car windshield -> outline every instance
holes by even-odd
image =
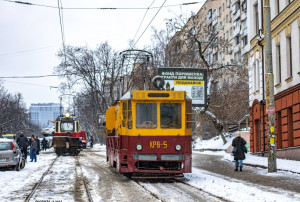
[[[136,106],[136,127],[139,128],[156,128],[157,126],[157,104],[155,103],[137,103]]]
[[[61,132],[74,132],[74,122],[62,122],[60,128]]]
[[[0,142],[0,151],[8,150],[12,150],[12,146],[11,142]]]
[[[11,139],[15,139],[15,136],[7,135],[9,136],[3,136],[4,138]]]
[[[161,103],[160,106],[160,122],[161,128],[181,128],[181,104],[179,103]]]

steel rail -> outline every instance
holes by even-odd
[[[78,156],[74,157],[76,158],[76,162],[78,162],[75,164],[78,164],[80,168],[81,174],[81,179],[83,182],[87,195],[89,202],[93,202],[93,200],[90,192],[88,186],[87,180],[84,178],[82,170],[82,167],[78,159]]]
[[[25,200],[25,202],[29,202],[32,197],[40,185],[44,178],[48,173],[53,166],[56,161],[58,158],[58,156],[57,156],[50,165],[49,167],[43,174],[39,181],[36,183],[31,192],[30,195],[27,196]]]

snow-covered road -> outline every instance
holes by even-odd
[[[264,186],[241,179],[224,176],[224,173],[216,173],[216,171],[210,171],[205,167],[198,166],[203,154],[194,153],[193,173],[189,174],[185,174],[185,178],[179,180],[132,180],[116,172],[106,164],[105,146],[96,145],[96,148],[83,150],[78,157],[66,156],[56,157],[55,153],[50,152],[42,153],[38,156],[38,162],[28,162],[25,168],[19,172],[13,171],[0,171],[0,201],[24,201],[28,196],[45,171],[50,167],[52,162],[56,159],[54,163],[31,199],[31,201],[47,200],[52,201],[88,201],[83,180],[85,180],[93,201],[220,201],[224,200],[231,201],[300,201],[300,194],[292,190],[282,190],[279,188]],[[244,173],[235,173],[240,175],[246,175],[256,171],[249,168]],[[289,173],[296,181],[300,179],[299,175]],[[267,177],[260,169],[255,174]],[[202,160],[202,163],[209,163]],[[226,158],[221,160],[226,161]],[[214,166],[221,166],[217,164]],[[286,175],[281,173],[279,175]]]

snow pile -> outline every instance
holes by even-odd
[[[185,178],[188,179],[187,183],[193,186],[197,187],[215,195],[230,201],[299,201],[300,194],[292,192],[282,190],[273,188],[272,192],[267,188],[263,186],[258,186],[258,185],[242,181],[243,180],[238,180],[220,175],[214,174],[207,171],[201,170],[193,167],[193,174],[185,174]]]
[[[235,136],[234,135],[230,136],[228,134],[225,138],[227,141],[228,142],[224,145],[222,138],[219,136],[217,136],[208,140],[202,140],[201,142],[200,138],[196,139],[193,144],[193,149],[196,150],[203,150],[207,149],[212,150],[225,150],[232,144],[232,140],[233,140]]]

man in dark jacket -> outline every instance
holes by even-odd
[[[37,143],[37,148],[36,155],[39,155],[40,147],[40,141],[38,137],[37,135],[35,139]]]
[[[45,139],[45,136],[42,141],[42,150],[45,151],[46,151],[48,141]]]
[[[32,135],[31,139],[30,152],[30,160],[31,158],[30,162],[32,162],[34,159],[36,163],[37,159],[36,155],[37,147],[37,143],[33,135]]]
[[[25,137],[23,131],[22,133],[21,131],[20,136],[17,140],[17,144],[18,144],[22,152],[23,154],[24,152],[24,156],[27,161],[27,148],[29,144],[28,141],[27,137]]]
[[[245,160],[245,154],[243,149],[243,145],[246,145],[246,141],[239,135],[240,136],[235,137],[232,142],[232,145],[235,149],[236,147],[236,152],[234,154],[235,166],[235,170],[233,171],[238,171],[238,167],[240,167],[240,171],[242,171],[243,163],[244,158]]]

